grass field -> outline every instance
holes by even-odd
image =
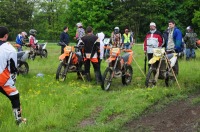
[[[47,44],[48,55],[47,59],[43,59],[37,56],[34,61],[28,59],[30,70],[27,76],[18,75],[16,84],[21,96],[21,103],[23,110],[23,117],[27,118],[27,124],[20,127],[16,126],[14,120],[10,102],[5,96],[0,95],[0,131],[5,132],[24,131],[28,132],[43,131],[53,132],[80,131],[101,132],[120,131],[121,127],[128,121],[139,116],[153,105],[155,105],[161,102],[165,104],[172,100],[186,98],[188,94],[194,92],[200,88],[199,78],[200,80],[200,50],[196,50],[197,56],[196,60],[186,61],[184,59],[179,61],[180,72],[178,78],[181,88],[180,90],[175,83],[173,87],[166,88],[163,80],[159,80],[159,84],[153,88],[145,88],[144,83],[145,78],[134,61],[132,64],[134,70],[132,82],[129,86],[123,86],[120,79],[114,79],[111,88],[110,92],[103,91],[100,86],[94,85],[94,79],[93,68],[91,68],[93,82],[89,83],[80,80],[76,80],[76,73],[69,73],[65,82],[58,82],[55,78],[56,71],[59,64],[60,47],[55,44]],[[144,65],[144,56],[141,45],[135,45],[133,48],[135,60],[136,60],[142,70]],[[103,74],[107,64],[103,60],[101,70]],[[43,73],[44,77],[37,77],[37,73]],[[199,97],[193,103],[199,103]]]

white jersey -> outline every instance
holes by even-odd
[[[105,36],[106,35],[102,32],[98,33],[97,32],[97,37],[99,37],[100,41],[100,59],[103,59],[104,51],[104,45],[103,40]]]
[[[0,85],[1,87],[5,86],[9,86],[13,88],[13,91],[11,90],[8,95],[13,95],[18,93],[18,92],[15,87],[14,84],[14,82],[12,78],[11,79],[10,63],[11,58],[14,62],[16,68],[17,66],[17,54],[16,50],[10,43],[6,42],[1,45],[0,46]]]

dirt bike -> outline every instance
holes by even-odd
[[[17,67],[18,71],[17,74],[19,75],[20,74],[24,74],[22,75],[27,74],[28,74],[29,70],[29,66],[27,62],[25,61],[27,60],[29,55],[29,51],[20,51],[22,52],[17,52],[17,61],[18,69]]]
[[[67,73],[72,72],[77,72],[77,74],[81,76],[82,79],[83,67],[82,69],[83,63],[83,59],[82,55],[80,51],[81,46],[65,46],[64,51],[64,53],[63,54],[59,56],[60,63],[57,69],[56,75],[56,79],[60,81],[65,81],[66,79]],[[79,49],[77,50],[75,52],[75,49]]]
[[[47,58],[48,53],[46,48],[47,42],[43,44],[39,44],[37,43],[35,44],[35,48],[34,48],[29,45],[30,47],[30,52],[29,59],[30,59],[34,60],[36,56],[40,56],[42,58]]]
[[[153,49],[153,58],[149,60],[149,62],[151,65],[151,66],[146,77],[145,86],[147,87],[151,87],[155,86],[158,80],[158,79],[165,80],[165,84],[167,87],[172,85],[175,81],[175,63],[177,63],[177,53],[173,53],[167,54],[166,53],[164,48],[160,49],[161,48],[157,48]]]
[[[126,53],[121,56],[120,53],[120,48],[111,48],[110,52],[110,56],[106,61],[108,62],[108,66],[105,71],[103,75],[102,89],[107,91],[108,89],[109,91],[113,78],[117,78],[121,77],[122,81],[122,84],[127,85],[131,83],[132,79],[133,70],[131,65],[132,61],[133,51],[131,50],[125,50]]]

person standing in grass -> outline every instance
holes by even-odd
[[[60,42],[66,43],[64,44],[66,45],[61,45],[61,54],[65,53],[64,52],[64,47],[67,45],[69,45],[70,39],[68,32],[67,34],[68,30],[68,28],[66,25],[63,29],[63,31],[60,35]]]
[[[145,56],[147,53],[148,62],[153,56],[153,48],[163,47],[162,46],[163,42],[163,38],[161,32],[157,30],[156,25],[154,22],[151,22],[149,26],[150,26],[150,30],[147,34],[144,41],[144,50]],[[148,65],[149,67],[150,69],[150,64]]]
[[[16,120],[17,125],[21,124],[26,122],[26,119],[21,117],[22,113],[22,110],[20,106],[20,96],[18,91],[15,86],[15,77],[17,70],[17,53],[14,47],[8,42],[7,43],[8,35],[8,29],[5,27],[1,26],[0,29],[0,69],[0,92],[6,96],[11,102],[13,110],[14,115]]]
[[[190,58],[194,58],[197,56],[195,55],[196,41],[198,40],[197,35],[193,30],[191,26],[188,26],[187,28],[187,32],[185,36],[184,37],[184,41],[186,45],[186,60],[189,60]]]
[[[173,20],[169,20],[168,25],[169,29],[168,31],[168,35],[166,39],[166,44],[165,46],[167,55],[168,54],[175,53],[179,53],[183,50],[182,45],[183,44],[182,41],[183,37],[182,39],[182,33],[175,25],[175,21]],[[173,68],[174,71],[177,76],[178,74],[179,69],[178,66],[178,59],[177,59],[175,64]]]
[[[74,39],[78,41],[77,42],[85,35],[85,31],[81,22],[80,22],[76,24],[77,28],[76,33]]]
[[[99,64],[100,58],[100,39],[96,36],[93,34],[93,30],[91,26],[88,26],[86,29],[86,33],[87,33],[84,37],[83,36],[79,42],[79,45],[84,45],[84,49],[83,54],[84,59],[85,73],[87,81],[91,81],[90,72],[90,61],[92,64],[94,69],[96,80],[96,82],[101,84],[102,80],[102,77],[100,69],[100,62]]]
[[[122,48],[126,49],[130,49],[131,48],[133,43],[132,42],[132,38],[131,34],[127,28],[126,27],[125,32],[122,36]]]

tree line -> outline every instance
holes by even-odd
[[[199,35],[200,31],[197,27],[200,27],[200,9],[198,5],[200,2],[200,0],[141,0],[86,0],[88,1],[82,0],[0,0],[0,25],[8,27],[10,32],[10,36],[9,40],[14,40],[17,34],[22,31],[28,32],[31,28],[37,30],[37,34],[36,38],[38,39],[54,41],[59,41],[59,36],[62,31],[64,26],[69,26],[69,34],[72,41],[75,35],[76,27],[76,23],[82,22],[85,29],[89,25],[94,28],[95,33],[102,31],[109,37],[114,28],[114,27],[118,26],[120,28],[120,32],[123,33],[125,28],[129,28],[130,30],[134,32],[137,42],[142,42],[145,36],[149,29],[149,23],[153,21],[156,23],[158,29],[162,32],[168,27],[168,20],[172,19],[175,20],[177,26],[182,32],[184,36],[185,30],[188,25],[192,26]]]

